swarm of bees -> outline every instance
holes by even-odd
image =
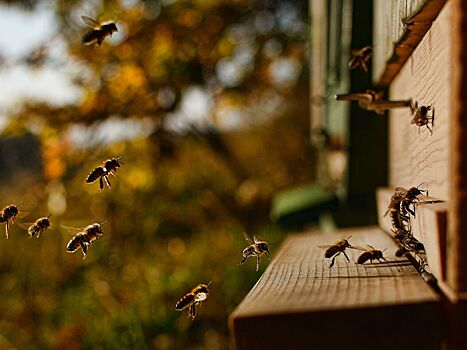
[[[425,195],[429,198],[426,190],[419,189],[421,185],[407,189],[401,187],[397,187],[390,201],[386,214],[390,212],[392,229],[394,233],[394,237],[398,243],[399,247],[395,254],[398,258],[412,252],[417,262],[419,270],[423,278],[430,283],[434,281],[434,278],[427,270],[428,265],[423,244],[416,239],[413,235],[410,223],[411,217],[415,217],[416,213],[414,208],[416,203],[421,200],[420,196]]]
[[[208,284],[200,284],[195,287],[178,300],[175,306],[175,310],[181,311],[188,307],[188,318],[195,319],[196,315],[196,311],[195,307],[199,304],[201,307],[202,302],[207,299],[210,292],[208,288],[211,283],[210,281]]]
[[[242,255],[243,257],[240,263],[241,265],[246,261],[248,257],[256,256],[256,271],[259,271],[260,258],[263,254],[270,260],[269,251],[269,246],[267,242],[259,239],[255,235],[252,242],[251,238],[245,233],[244,234],[245,239],[251,244],[243,250]]]
[[[101,23],[87,16],[82,16],[81,18],[85,24],[92,28],[92,29],[85,33],[82,38],[82,43],[85,45],[91,45],[95,44],[99,47],[103,42],[106,38],[111,37],[114,32],[118,32],[118,29],[116,25],[116,21],[112,21],[103,23]]]
[[[358,67],[364,72],[368,72],[368,62],[370,61],[373,51],[372,47],[368,45],[356,50],[352,50],[351,56],[348,62],[348,65],[349,69],[354,69]]]

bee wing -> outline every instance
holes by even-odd
[[[403,195],[407,193],[408,191],[408,190],[402,187],[396,187],[395,189],[395,193],[401,195]]]
[[[253,244],[254,244],[254,242],[249,236],[246,232],[243,232],[244,237],[248,243]]]
[[[363,251],[368,251],[368,248],[366,248],[359,246],[352,246],[349,248]]]
[[[331,247],[334,245],[318,245],[319,248],[326,249]]]
[[[94,29],[99,29],[101,26],[99,22],[87,16],[81,16],[82,19],[85,24]]]
[[[34,226],[34,222],[19,222],[17,223],[22,229],[29,230],[29,229],[33,224]]]
[[[73,232],[82,232],[83,230],[83,228],[69,227],[71,226],[60,225],[60,226],[68,231]]]

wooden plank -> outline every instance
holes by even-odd
[[[428,203],[418,202],[415,207],[416,217],[411,220],[412,233],[415,238],[424,244],[425,250],[430,272],[439,280],[444,280],[446,271],[446,240],[448,202],[436,203]],[[376,192],[377,200],[378,221],[381,228],[388,233],[392,233],[392,227],[389,216],[384,216],[391,198],[394,192],[394,188],[378,188]]]
[[[448,163],[449,155],[450,123],[449,119],[452,113],[450,100],[451,92],[451,72],[450,55],[452,50],[451,35],[451,27],[452,5],[449,1],[443,9],[427,34],[414,52],[409,61],[403,68],[390,87],[390,99],[413,99],[421,105],[431,105],[435,115],[433,135],[425,128],[421,128],[419,133],[418,127],[410,124],[411,113],[409,109],[392,110],[389,115],[389,124],[390,144],[389,148],[390,168],[389,184],[393,187],[397,186],[408,187],[424,183],[424,188],[429,190],[430,196],[443,200],[449,200],[449,167]]]
[[[425,284],[414,267],[403,260],[395,260],[394,253],[397,248],[391,238],[377,227],[341,230],[334,234],[305,234],[289,236],[261,278],[230,317],[230,327],[235,339],[236,349],[327,349],[350,348],[407,349],[421,348],[428,349],[439,349],[440,332],[439,303],[438,297],[429,286]],[[324,259],[324,250],[318,247],[351,235],[350,244],[361,245],[371,244],[377,248],[388,248],[385,254],[391,263],[360,265],[354,264],[360,253],[356,250],[347,250],[352,263],[339,256],[334,267],[329,268],[329,259]],[[410,341],[403,335],[410,331]],[[388,337],[388,329],[391,334],[402,336]]]
[[[452,68],[451,73],[452,88],[449,97],[449,102],[453,105],[450,117],[450,142],[449,163],[450,175],[449,188],[451,195],[450,202],[448,239],[447,266],[447,277],[449,285],[457,293],[467,294],[467,172],[467,121],[466,117],[467,103],[467,38],[465,34],[467,30],[467,2],[457,0],[452,1],[453,15],[451,19],[453,49],[450,64]],[[467,333],[464,332],[463,348],[467,348]]]
[[[447,0],[399,0],[395,1],[375,0],[374,5],[375,7],[374,12],[376,20],[374,27],[375,44],[374,53],[373,78],[376,83],[381,86],[388,86],[409,58],[414,50],[427,32],[445,4]]]

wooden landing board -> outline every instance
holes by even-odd
[[[377,227],[340,230],[335,234],[305,234],[289,236],[277,253],[261,278],[230,317],[230,327],[235,343],[235,348],[239,350],[252,349],[349,349],[353,348],[404,349],[439,349],[440,329],[440,314],[438,297],[428,285],[424,283],[415,268],[404,260],[394,258],[396,246],[390,237]],[[318,247],[350,235],[350,244],[363,246],[369,244],[381,249],[388,248],[385,253],[390,263],[359,265],[354,264],[361,252],[349,249],[347,253],[352,262],[348,263],[342,255],[337,258],[335,266],[329,269],[330,259],[324,259],[324,250]]]

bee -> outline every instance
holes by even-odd
[[[109,188],[111,188],[111,184],[108,175],[110,174],[116,177],[116,172],[123,162],[120,161],[121,157],[113,158],[109,159],[102,163],[102,165],[97,167],[93,170],[91,172],[86,179],[86,183],[92,183],[98,179],[99,179],[99,187],[101,191],[104,187],[104,181]]]
[[[352,50],[352,53],[350,58],[348,62],[348,65],[349,69],[353,69],[359,67],[365,72],[368,72],[368,66],[367,64],[372,56],[373,50],[371,46],[367,45],[360,49],[356,50]]]
[[[33,224],[29,226],[28,231],[28,233],[31,238],[35,237],[39,238],[42,233],[48,228],[50,227],[50,221],[49,219],[51,215],[50,215],[46,217],[42,217],[36,220]]]
[[[69,253],[74,253],[77,249],[81,248],[83,253],[83,261],[87,255],[88,247],[103,234],[102,226],[106,221],[102,224],[96,223],[91,224],[82,229],[77,229],[80,231],[71,238],[66,247],[66,251]]]
[[[339,256],[342,252],[349,263],[351,261],[350,260],[345,252],[346,247],[347,248],[353,248],[348,241],[352,236],[349,236],[348,238],[336,241],[334,244],[335,245],[321,246],[323,248],[327,248],[325,252],[325,258],[332,258],[331,263],[329,267],[331,267],[334,265],[335,259],[338,255]]]
[[[175,306],[175,310],[181,311],[186,308],[188,308],[188,318],[195,319],[196,315],[196,311],[195,306],[199,303],[201,307],[202,302],[207,299],[210,292],[208,288],[211,283],[210,281],[208,284],[199,284],[189,292],[184,295],[183,297],[178,300]]]
[[[421,184],[416,187],[412,187],[408,190],[404,190],[406,189],[400,187],[396,188],[396,192],[398,188],[400,192],[401,190],[402,195],[400,203],[400,210],[402,215],[407,217],[409,213],[413,216],[415,217],[415,210],[410,208],[410,207],[414,205],[415,202],[419,200],[417,197],[422,194],[427,193],[427,190],[422,190],[418,188],[423,184]]]
[[[18,206],[12,204],[3,208],[0,212],[0,223],[6,223],[6,239],[10,238],[9,237],[9,230],[10,224],[13,224],[15,219],[19,212],[18,207]]]
[[[269,246],[267,242],[259,239],[255,235],[253,242],[246,233],[244,233],[245,239],[251,244],[244,249],[242,253],[243,257],[240,263],[241,265],[246,261],[248,257],[252,256],[256,256],[257,261],[256,262],[256,271],[260,270],[259,269],[260,258],[263,254],[270,259],[269,252]]]
[[[398,249],[396,250],[395,255],[397,257],[401,257],[405,255],[405,254],[409,252],[408,251],[403,245],[400,245]]]
[[[433,132],[431,128],[430,129],[429,122],[433,128],[434,120],[434,110],[432,111],[431,116],[428,116],[429,111],[431,110],[431,106],[424,106],[418,107],[418,103],[412,101],[411,105],[412,117],[411,121],[411,125],[417,125],[418,127],[418,133],[420,133],[420,128],[425,125],[430,132],[431,135]]]
[[[368,246],[369,249],[357,247],[353,248],[358,249],[364,251],[358,258],[357,260],[357,264],[363,264],[369,260],[370,260],[370,263],[373,263],[373,260],[377,260],[381,262],[381,260],[387,261],[386,260],[383,255],[383,253],[385,249],[383,251],[375,249],[373,246],[369,245]]]
[[[111,37],[114,32],[118,32],[118,29],[116,25],[116,21],[112,21],[103,23],[99,23],[99,22],[91,18],[86,16],[81,17],[85,24],[92,28],[92,29],[85,33],[81,40],[84,45],[90,45],[95,44],[100,47],[102,43],[107,37]]]

